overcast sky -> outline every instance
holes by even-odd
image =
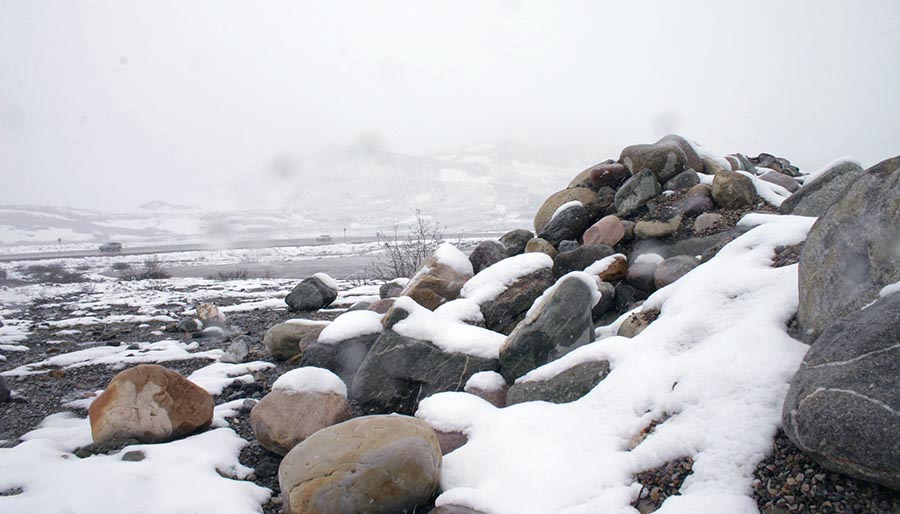
[[[427,153],[464,144],[513,140],[584,160],[615,157],[624,145],[651,141],[673,130],[720,152],[774,153],[810,169],[841,155],[853,155],[868,165],[900,153],[900,11],[899,1],[549,1],[346,2],[326,1],[82,1],[0,0],[0,204],[36,204],[125,209],[156,199],[213,207],[220,192],[263,179],[285,155],[301,159],[322,149],[372,140],[397,153]]]

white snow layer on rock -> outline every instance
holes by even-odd
[[[458,273],[464,275],[473,275],[474,271],[471,263],[465,254],[450,243],[442,243],[433,254],[436,261],[449,267]],[[428,268],[424,268],[419,273],[427,272]]]
[[[446,353],[460,353],[485,358],[499,358],[499,350],[505,340],[506,336],[483,328],[465,324],[458,320],[422,307],[409,297],[398,297],[394,304],[395,308],[399,307],[410,313],[408,317],[396,323],[392,328],[395,332],[405,337],[422,340],[429,341]]]
[[[553,260],[549,255],[538,252],[517,255],[504,259],[486,268],[467,281],[461,291],[460,296],[474,301],[480,305],[495,299],[519,279],[544,268],[552,268]]]
[[[75,448],[92,443],[89,420],[65,412],[48,416],[38,428],[24,435],[23,442],[12,448],[0,449],[0,469],[16,471],[0,474],[0,491],[22,488],[21,494],[0,496],[0,512],[17,513],[66,512],[72,514],[110,514],[126,512],[134,514],[174,514],[190,512],[214,512],[222,514],[253,514],[261,511],[261,506],[269,499],[271,491],[244,480],[253,471],[239,462],[240,450],[248,444],[229,428],[217,428],[168,443],[126,446],[120,453],[79,458],[71,453]],[[216,407],[215,416],[217,420],[234,413],[234,402]],[[146,457],[140,461],[125,461],[121,458],[128,451],[142,451]]]
[[[338,292],[340,288],[338,282],[333,278],[327,274],[323,272],[319,272],[312,275],[313,278],[317,278],[319,280],[328,287]]]
[[[582,271],[588,275],[597,276],[606,271],[617,259],[624,259],[627,263],[627,258],[624,254],[619,253],[608,256],[596,261]]]
[[[459,298],[450,301],[439,306],[434,312],[461,322],[469,324],[480,324],[484,322],[484,317],[479,304],[470,299],[464,298]]]
[[[601,297],[598,287],[598,278],[581,271],[573,271],[561,277],[551,286],[543,292],[541,296],[537,298],[527,312],[525,321],[529,320],[539,312],[540,308],[550,297],[564,280],[571,278],[580,280],[586,284],[591,292],[592,299],[591,304],[592,307],[598,303]]]
[[[503,389],[506,385],[505,379],[498,373],[494,371],[484,371],[473,374],[466,383],[464,387],[465,392],[473,388],[485,391],[497,391]]]
[[[573,200],[565,203],[561,205],[555,210],[553,214],[548,221],[547,224],[548,225],[560,214],[566,210],[570,208],[578,206],[583,208],[583,203],[577,200]]]
[[[784,200],[791,195],[791,192],[779,185],[766,181],[762,180],[753,174],[742,170],[734,171],[750,179],[754,186],[758,196],[768,203],[778,208]],[[699,174],[700,183],[712,186],[715,176],[711,175]]]
[[[289,371],[281,375],[272,385],[272,390],[281,390],[300,393],[334,393],[346,398],[347,394],[346,384],[336,375],[327,369],[315,367],[301,367]]]
[[[381,320],[383,315],[373,311],[360,310],[358,311],[350,311],[340,315],[319,334],[317,342],[327,344],[333,344],[350,339],[366,335],[379,333],[384,329]]]
[[[775,247],[801,243],[815,218],[771,215],[753,220],[758,226],[724,247],[717,256],[680,280],[650,296],[645,306],[660,309],[660,317],[634,338],[610,337],[585,346],[531,373],[535,376],[552,376],[582,361],[609,360],[612,372],[585,397],[567,404],[528,402],[500,409],[468,393],[440,393],[423,400],[416,415],[440,430],[462,431],[470,438],[467,444],[444,457],[438,505],[456,503],[494,514],[551,513],[578,514],[635,512],[630,506],[640,491],[634,475],[688,455],[694,459],[693,469],[679,493],[664,502],[658,514],[758,514],[750,494],[753,469],[771,449],[788,385],[808,347],[786,335],[786,326],[798,307],[797,265],[771,268]],[[630,439],[653,421],[672,416],[632,451],[626,450]]]
[[[848,163],[856,164],[864,168],[861,163],[861,162],[854,158],[849,156],[842,156],[831,161],[815,171],[797,178],[805,186],[811,183],[826,172],[839,164]]]

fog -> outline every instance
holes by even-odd
[[[212,208],[278,208],[269,191],[311,187],[332,168],[321,164],[363,151],[423,155],[463,145],[512,141],[562,165],[578,167],[617,155],[621,148],[675,131],[720,152],[771,153],[788,158],[808,171],[841,155],[852,155],[868,165],[899,153],[900,3],[893,1],[757,1],[535,2],[519,1],[373,2],[246,2],[224,1],[86,2],[1,0],[0,9],[0,204],[62,205],[102,209],[130,209],[152,199]],[[346,176],[346,187],[352,188],[358,177]]]

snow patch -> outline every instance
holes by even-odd
[[[464,389],[467,393],[471,389],[477,389],[485,391],[499,391],[506,387],[505,379],[499,373],[492,371],[484,371],[473,374],[466,383]]]
[[[328,287],[336,291],[340,291],[339,283],[333,278],[327,274],[322,272],[317,273],[311,276],[319,280]]]
[[[280,390],[299,393],[334,393],[346,398],[347,394],[346,384],[336,375],[328,370],[316,367],[301,367],[282,374],[272,385],[272,390]]]
[[[449,353],[460,353],[485,358],[499,359],[499,350],[506,338],[504,335],[482,328],[465,324],[457,320],[419,306],[415,301],[408,297],[398,297],[393,305],[410,313],[408,317],[395,324],[392,329],[402,336],[431,342],[443,351]]]
[[[553,265],[553,259],[548,255],[538,252],[517,255],[504,259],[486,268],[467,281],[461,291],[460,296],[471,300],[480,305],[495,299],[519,279],[545,268],[550,269]]]
[[[318,342],[325,344],[333,344],[350,339],[367,335],[380,333],[383,329],[382,320],[383,315],[373,311],[361,310],[357,311],[350,311],[340,315],[330,324],[324,328],[318,337]]]

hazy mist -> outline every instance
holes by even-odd
[[[124,210],[155,199],[213,208],[277,208],[269,191],[310,188],[344,156],[386,151],[418,155],[474,143],[513,141],[550,161],[577,168],[617,155],[621,147],[676,131],[719,152],[775,153],[808,170],[841,155],[852,155],[867,165],[899,153],[900,115],[900,3],[893,1],[764,1],[528,2],[524,1],[368,2],[236,2],[232,1],[68,2],[0,0],[0,204],[45,204]],[[342,183],[353,189],[352,173]]]

